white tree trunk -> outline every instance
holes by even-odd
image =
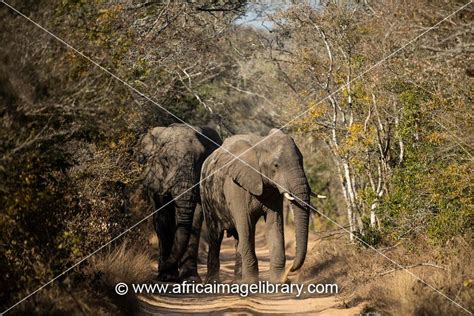
[[[347,161],[338,157],[334,157],[335,163],[337,167],[341,187],[346,204],[347,210],[347,215],[349,227],[349,237],[351,242],[355,241],[354,240],[354,235],[356,231],[356,224],[355,201],[355,197],[354,193],[352,189],[352,180],[350,174],[350,170]]]

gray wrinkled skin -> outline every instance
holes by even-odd
[[[167,281],[179,279],[200,280],[197,272],[197,246],[199,239],[200,230],[203,219],[200,204],[199,186],[189,189],[199,182],[200,171],[204,161],[218,146],[184,124],[173,124],[168,127],[156,127],[152,129],[142,138],[141,145],[142,160],[147,163],[143,175],[143,184],[147,189],[155,210],[163,208],[154,215],[154,223],[159,242],[159,264],[158,279]],[[218,144],[223,143],[216,131],[208,127],[196,127],[197,130]],[[191,247],[194,243],[196,247]]]
[[[283,282],[285,266],[285,248],[283,224],[283,195],[287,189],[289,194],[300,199],[309,205],[310,189],[304,172],[302,155],[291,137],[278,130],[271,130],[270,137],[254,148],[249,149],[258,142],[263,138],[253,134],[233,136],[225,140],[222,146],[209,156],[204,163],[201,174],[201,198],[204,215],[209,232],[209,245],[207,282],[219,281],[219,255],[221,242],[225,231],[236,239],[237,260],[235,269],[236,279],[246,283],[258,282],[258,264],[255,252],[255,226],[258,219],[264,215],[266,222],[266,227],[270,251],[270,282]],[[309,215],[309,208],[295,200],[291,201],[295,216],[296,254],[291,271],[295,271],[301,267],[305,259],[307,247]],[[224,150],[225,148],[236,156],[248,150],[241,158],[251,166],[283,187],[279,187],[243,163],[237,160],[230,162],[234,157]]]

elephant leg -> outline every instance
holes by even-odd
[[[201,204],[198,203],[195,210],[193,220],[192,228],[187,250],[183,256],[180,262],[180,280],[194,281],[199,283],[203,282],[199,276],[197,268],[197,262],[199,247],[199,242],[202,224],[203,224],[203,214]]]
[[[235,281],[240,281],[242,278],[242,258],[238,250],[239,240],[237,235],[235,238],[235,245],[236,255],[234,271],[234,277]]]
[[[284,277],[286,259],[285,256],[284,227],[283,224],[283,215],[281,212],[267,211],[266,222],[267,240],[270,252],[270,281],[274,283],[278,283],[283,282],[282,278]]]
[[[172,204],[168,204],[157,212],[154,217],[155,229],[158,239],[158,279],[165,281],[176,279],[178,275],[177,265],[165,268],[166,264],[165,263],[171,255],[175,232],[176,229],[175,224],[175,219],[174,208]],[[155,209],[160,209],[159,205],[163,205],[170,201],[170,199],[165,199],[160,197],[160,202],[156,201],[154,204]]]
[[[177,268],[179,263],[188,247],[189,238],[191,233],[194,210],[197,204],[191,202],[176,200],[175,203],[175,222],[176,228],[172,245],[171,253],[169,257],[164,264],[164,270],[172,269],[173,271]]]
[[[241,258],[242,264],[242,283],[256,283],[258,280],[258,262],[255,250],[255,230],[256,220],[250,218],[244,217],[246,218],[235,218],[236,226],[239,238],[237,250]],[[243,211],[241,214],[245,214]]]
[[[215,282],[220,282],[219,272],[220,270],[220,257],[219,259],[221,245],[224,233],[223,231],[220,231],[213,227],[209,227],[209,245],[207,266],[207,270],[208,270],[206,279],[206,283]]]

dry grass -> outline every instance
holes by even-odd
[[[152,259],[148,245],[140,246],[124,243],[110,251],[96,255],[82,271],[70,275],[65,279],[55,283],[42,290],[11,311],[12,314],[21,315],[129,315],[138,314],[139,304],[136,294],[130,293],[124,296],[120,296],[115,293],[115,285],[119,282],[124,282],[128,284],[149,282],[153,278],[154,273],[152,264],[157,261]]]
[[[128,284],[135,283],[142,283],[151,280],[153,276],[153,271],[152,266],[155,261],[152,257],[151,252],[147,249],[148,247],[131,246],[125,242],[110,252],[94,257],[89,268],[91,272],[100,274],[103,282],[107,285],[112,287],[119,282],[123,282]]]
[[[439,269],[427,267],[417,267],[409,270],[423,280],[422,281],[402,270],[398,270],[386,276],[382,277],[381,285],[374,287],[371,293],[374,308],[385,312],[389,314],[418,315],[470,315],[465,309],[472,312],[474,305],[474,297],[472,280],[473,274],[473,267],[470,257],[449,258],[444,265],[447,269]],[[442,295],[431,288],[428,284],[432,286],[463,307],[463,309]]]
[[[126,295],[122,296],[117,295],[115,291],[115,285],[120,282],[124,282],[131,288],[131,283],[144,283],[149,282],[154,278],[153,263],[157,260],[153,260],[149,247],[136,245],[131,246],[126,242],[109,252],[95,257],[91,263],[87,273],[92,276],[95,281],[95,286],[99,292],[103,293],[125,314],[136,314],[139,310],[139,302],[137,296],[130,290]]]
[[[317,283],[337,283],[340,289],[339,298],[344,302],[343,306],[350,307],[365,301],[367,305],[366,312],[375,312],[381,315],[469,315],[466,311],[460,308],[403,269],[400,269],[379,254],[370,249],[362,249],[350,244],[345,240],[325,240],[312,249],[303,270],[299,276],[298,282]],[[453,242],[450,246],[441,248],[419,240],[419,248],[411,249],[402,245],[389,249],[382,250],[385,255],[404,266],[414,266],[408,270],[416,275],[467,309],[472,311],[474,304],[473,282],[474,270],[472,259],[472,246],[462,241]],[[424,266],[420,263],[436,264],[436,266]]]

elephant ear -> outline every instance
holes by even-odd
[[[263,192],[263,180],[259,172],[260,171],[257,154],[255,149],[251,148],[250,144],[245,141],[239,141],[232,145],[228,150],[235,155],[239,157],[239,159],[236,158],[227,153],[230,157],[230,160],[234,159],[230,165],[228,171],[234,182],[255,196],[260,196]],[[245,163],[241,161],[242,159]]]

